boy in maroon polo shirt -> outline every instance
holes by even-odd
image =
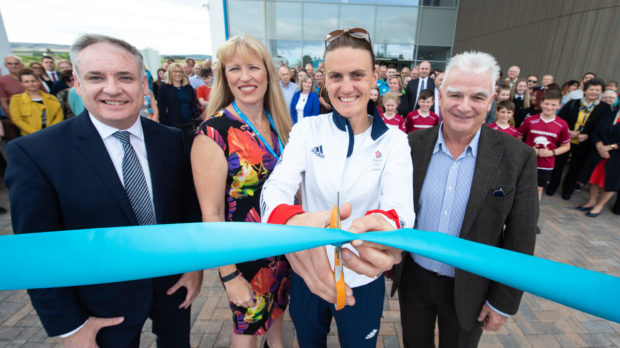
[[[436,125],[440,123],[437,115],[430,110],[434,102],[433,90],[427,89],[421,91],[418,100],[419,109],[412,111],[406,116],[405,123],[406,132],[408,133],[417,130],[434,127]]]
[[[570,137],[568,125],[564,120],[556,116],[556,111],[560,108],[562,95],[559,91],[553,90],[547,90],[544,95],[541,103],[542,113],[531,116],[525,119],[519,128],[519,139],[525,138],[525,143],[535,149],[537,156],[538,182],[538,198],[541,199],[543,190],[548,184],[555,164],[555,156],[568,152],[570,149]]]

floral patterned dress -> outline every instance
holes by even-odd
[[[225,215],[227,221],[255,222],[260,223],[260,195],[264,183],[275,166],[277,161],[264,146],[245,122],[224,109],[202,123],[198,131],[215,141],[223,150],[228,162],[228,172],[225,192],[227,201]],[[236,266],[246,280],[250,283],[255,294],[256,306],[250,308],[240,307],[230,303],[233,314],[234,332],[238,334],[253,335],[261,335],[266,333],[273,321],[282,315],[288,303],[289,277],[289,264],[282,255],[238,264]],[[272,143],[278,145],[277,135],[271,131]],[[276,153],[280,155],[278,146],[274,146]]]

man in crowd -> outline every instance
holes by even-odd
[[[182,133],[139,116],[147,84],[142,55],[136,48],[121,40],[99,35],[83,35],[71,47],[72,60],[75,65],[75,86],[87,109],[82,114],[32,135],[9,142],[6,182],[9,187],[13,228],[15,234],[117,226],[162,224],[198,221],[200,217],[190,171],[188,149]],[[157,336],[158,347],[189,347],[190,305],[200,290],[202,271],[177,275],[106,284],[28,290],[31,300],[48,335],[62,337],[65,347],[138,347],[142,328],[147,316],[153,320],[153,331]]]
[[[386,74],[388,79],[399,74],[397,68],[396,70],[396,65],[392,64],[389,64],[387,67],[387,69]]]
[[[418,78],[419,76],[419,66],[417,65],[411,69],[410,74],[411,80],[414,80]]]
[[[440,106],[439,97],[440,92],[439,89],[444,78],[444,72],[440,72],[436,74],[436,78],[434,82],[435,85],[434,90],[434,103],[432,108],[430,109],[437,115],[438,115],[440,123],[442,121],[441,110]]]
[[[291,109],[290,108],[290,104],[292,100],[293,96],[298,89],[298,86],[293,82],[291,82],[291,76],[290,69],[286,66],[282,66],[279,70],[280,85],[283,93],[287,108]]]
[[[419,94],[423,89],[434,89],[435,85],[433,79],[429,77],[431,70],[431,64],[427,61],[422,61],[419,66],[419,76],[417,79],[409,81],[406,87],[406,95],[408,100],[408,104],[411,108],[410,113],[418,108],[418,103],[417,105]]]
[[[482,125],[495,96],[495,82],[499,73],[499,67],[493,57],[485,53],[468,52],[453,57],[448,64],[440,91],[440,100],[443,123],[435,127],[417,131],[410,135],[414,175],[414,203],[417,219],[416,228],[423,231],[436,231],[469,240],[532,255],[534,248],[538,209],[536,181],[536,157],[533,150],[518,140]],[[440,347],[476,347],[483,330],[498,330],[505,323],[507,316],[517,312],[523,292],[419,255],[405,253],[403,263],[396,268],[394,286],[398,289],[403,337],[405,347],[434,347],[435,324],[438,317]]]
[[[528,88],[530,91],[531,94],[535,88],[536,89],[538,86],[538,76],[536,75],[529,75],[527,78],[527,82]]]
[[[4,134],[7,140],[11,140],[18,136],[19,130],[13,123],[9,108],[10,100],[13,95],[22,93],[26,91],[19,80],[18,74],[24,67],[21,58],[12,55],[4,57],[4,65],[10,73],[8,75],[0,76],[0,104],[6,116],[7,117],[2,119]]]
[[[379,65],[378,74],[377,87],[379,90],[380,94],[384,94],[388,92],[389,92],[389,87],[387,83],[387,66],[383,63]]]
[[[554,83],[554,79],[553,75],[547,74],[548,75],[543,75],[541,83],[542,84],[542,88],[547,89],[550,84]]]
[[[41,59],[41,64],[42,64],[44,68],[46,73],[52,82],[56,82],[59,78],[59,74],[56,70],[56,66],[54,58],[50,56],[43,56]]]
[[[520,72],[520,68],[517,66],[512,66],[508,69],[506,81],[509,85],[511,87],[512,87],[514,83],[518,80]]]
[[[313,63],[307,63],[305,66],[305,70],[308,75],[308,76],[312,77],[314,73]]]
[[[204,84],[203,80],[199,75],[200,70],[202,69],[202,65],[200,64],[194,64],[194,65],[191,72],[191,76],[189,76],[189,82],[191,86],[195,89],[196,89]]]

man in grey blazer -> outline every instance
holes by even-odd
[[[409,138],[414,169],[414,201],[417,219],[415,228],[427,231],[437,231],[473,241],[528,254],[533,254],[538,211],[536,172],[536,157],[533,150],[514,138],[482,125],[494,98],[494,84],[500,69],[493,57],[485,53],[468,52],[453,57],[448,64],[440,91],[440,99],[443,121],[439,126],[410,133]],[[477,347],[483,330],[497,330],[505,323],[507,316],[517,312],[522,295],[521,291],[421,256],[407,253],[396,270],[393,292],[398,287],[404,343],[406,347],[434,347],[435,323],[438,319],[440,347]]]

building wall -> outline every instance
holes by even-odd
[[[454,54],[469,50],[480,50],[493,54],[500,64],[505,75],[509,66],[518,65],[521,69],[521,77],[531,74],[537,74],[540,78],[544,74],[554,74],[556,84],[561,84],[570,79],[581,80],[582,75],[588,71],[594,72],[603,79],[620,81],[620,0],[612,0],[460,0],[453,51]]]

